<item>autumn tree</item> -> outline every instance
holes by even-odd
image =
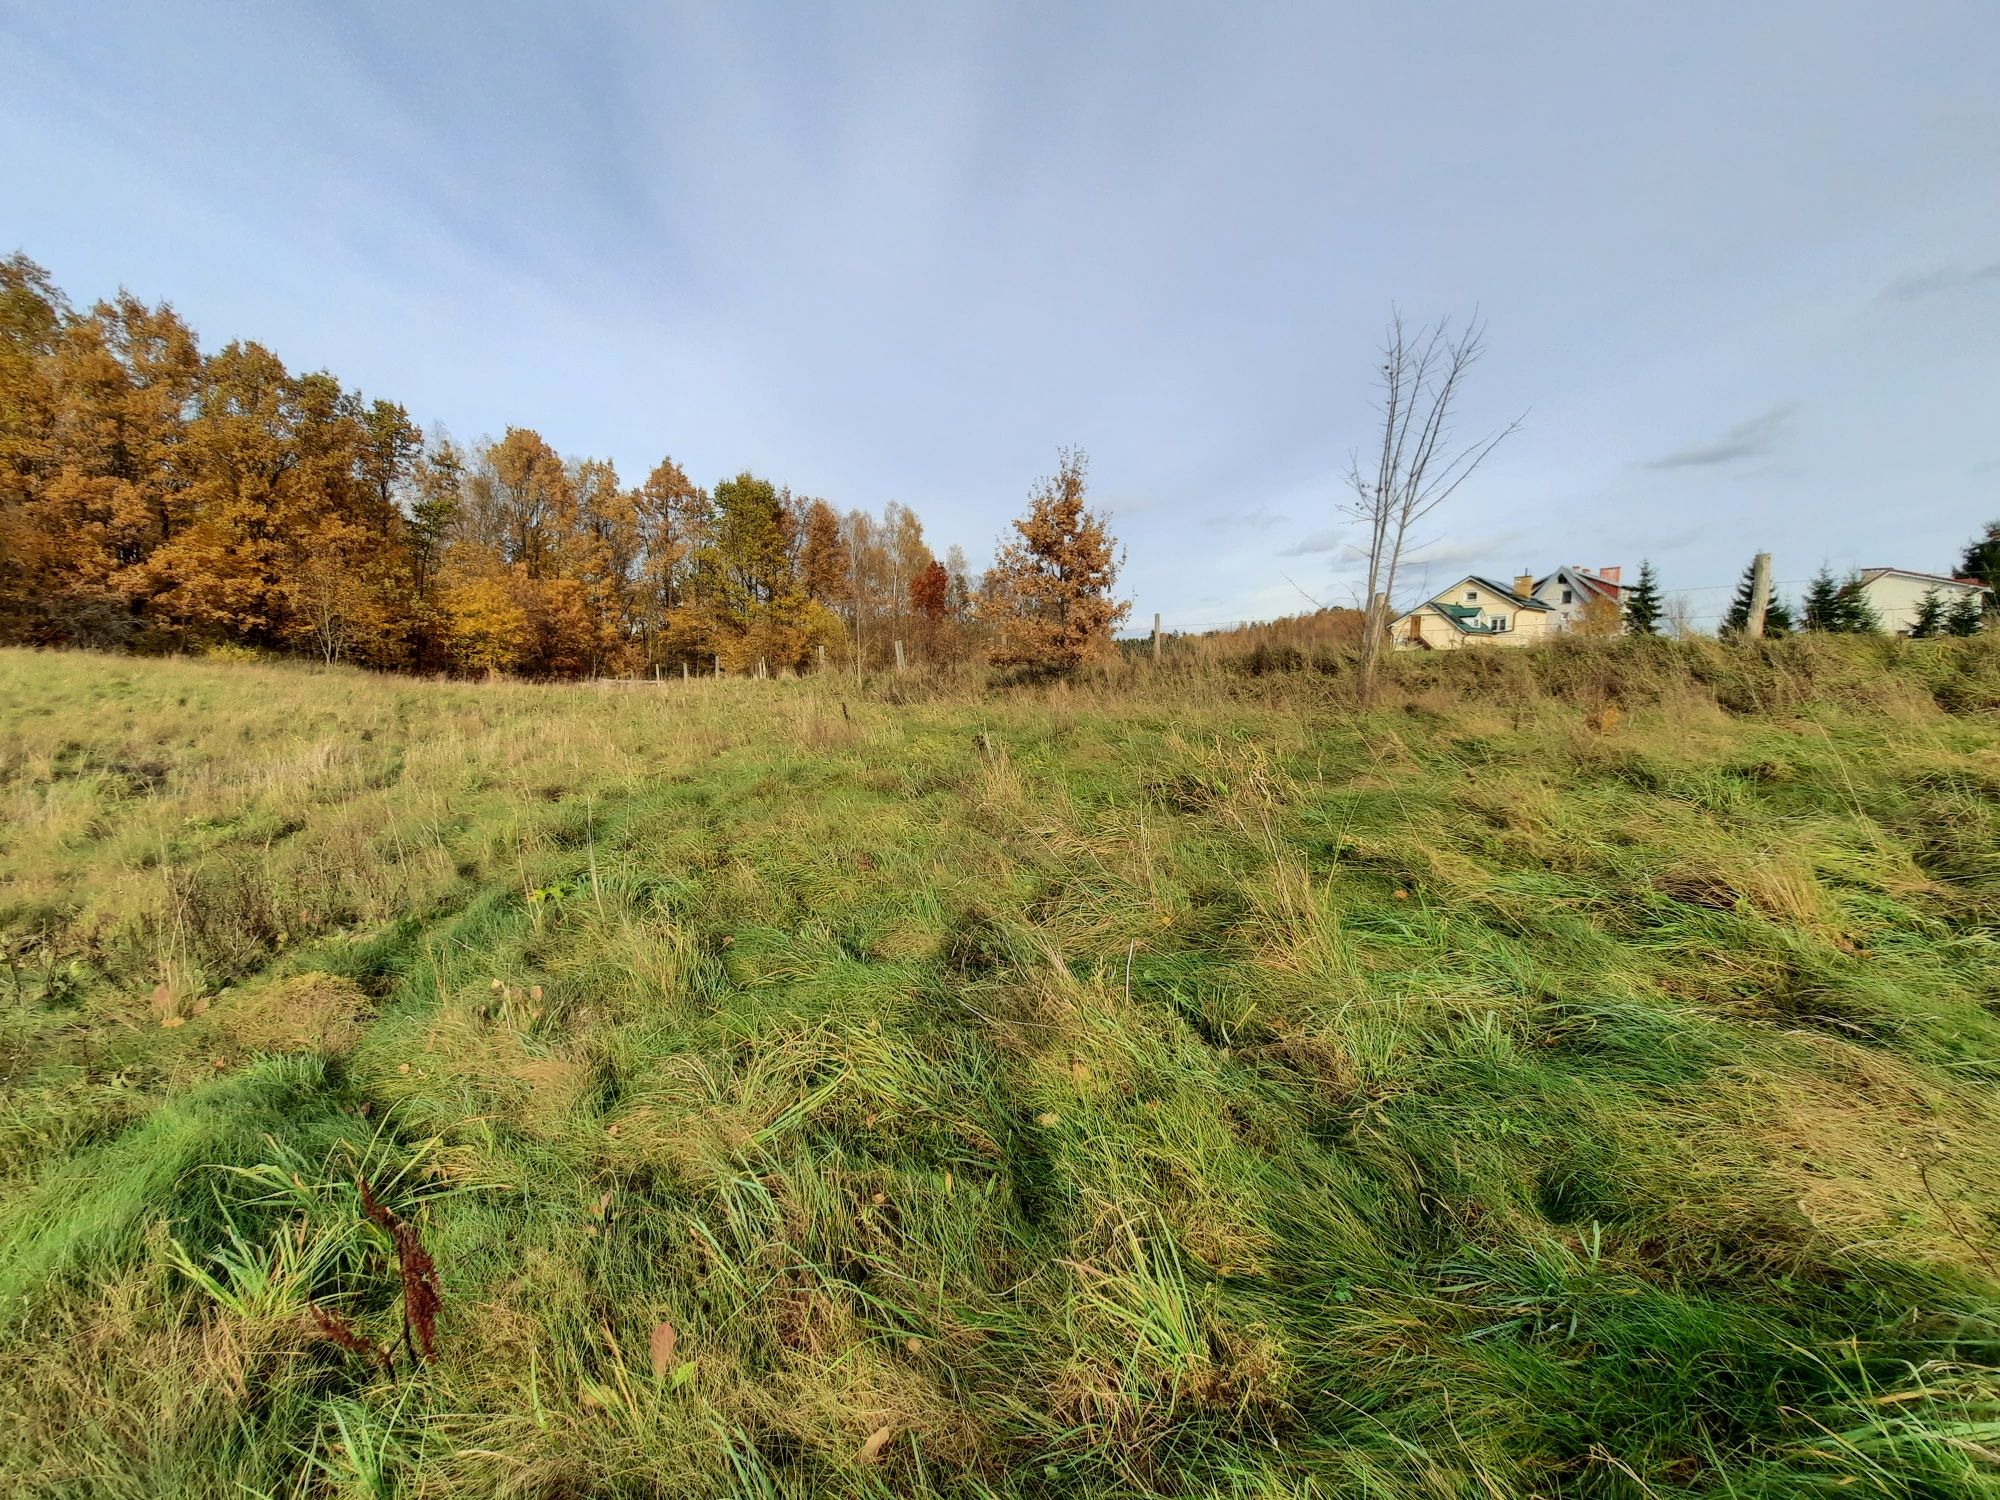
[[[442,603],[440,581],[447,548],[456,529],[461,509],[461,493],[466,475],[466,457],[446,433],[434,432],[429,446],[413,460],[407,495],[407,523],[404,529],[409,587],[407,662],[419,670],[432,670],[448,664],[449,622]]]
[[[19,253],[0,261],[0,630],[7,639],[35,639],[39,577],[51,566],[50,539],[35,512],[53,461],[54,416],[60,395],[50,361],[69,315],[68,301],[43,268]]]
[[[908,590],[914,636],[922,655],[933,661],[947,661],[956,659],[955,623],[950,572],[943,563],[934,559],[912,579]]]
[[[564,551],[568,569],[580,587],[585,616],[585,646],[589,676],[620,672],[640,664],[641,612],[638,586],[643,534],[639,493],[622,486],[613,463],[592,459],[575,465],[571,482],[577,498],[575,539]]]
[[[806,506],[799,564],[801,585],[808,599],[832,607],[843,605],[852,597],[851,561],[840,517],[824,500],[814,499]]]
[[[691,662],[711,652],[710,626],[702,607],[707,594],[701,561],[709,555],[714,519],[711,500],[670,457],[657,464],[637,492],[642,558],[640,566],[640,624],[646,663]]]
[[[1111,595],[1122,559],[1101,518],[1086,507],[1087,456],[1079,449],[1061,450],[1056,474],[1040,481],[1031,493],[1029,514],[1013,523],[1015,537],[1005,540],[987,577],[984,607],[998,633],[989,654],[993,663],[1062,673],[1108,653],[1114,628],[1129,614],[1130,604]]]
[[[1595,593],[1585,600],[1571,632],[1585,638],[1610,638],[1623,633],[1626,628],[1624,616],[1619,603],[1609,595]]]

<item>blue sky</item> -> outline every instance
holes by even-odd
[[[1392,304],[1414,319],[1480,311],[1490,346],[1462,412],[1468,435],[1527,413],[1522,430],[1436,518],[1427,577],[1655,560],[1670,590],[1727,585],[1760,547],[1789,581],[1825,563],[1945,569],[2000,500],[2000,4],[1968,4],[878,5],[24,5],[0,0],[0,245],[27,250],[81,301],[122,285],[175,303],[210,347],[248,336],[468,437],[531,424],[567,454],[610,456],[633,482],[668,452],[704,484],[745,467],[845,507],[903,501],[979,561],[1064,443],[1090,450],[1096,499],[1114,513],[1137,615],[1191,626],[1350,601],[1355,566],[1338,510],[1347,452],[1369,441],[1373,350]],[[1697,614],[1720,609],[1727,589],[1689,594]]]

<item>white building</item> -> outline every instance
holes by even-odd
[[[1925,595],[1934,589],[1947,609],[1963,595],[1979,596],[1985,591],[1979,582],[1892,568],[1864,569],[1859,576],[1860,592],[1886,634],[1909,635]]]
[[[1565,566],[1532,583],[1531,596],[1548,606],[1552,612],[1549,628],[1553,631],[1568,631],[1588,622],[1604,622],[1606,634],[1622,632],[1623,590],[1620,582],[1622,566],[1602,567],[1593,571],[1577,566]]]

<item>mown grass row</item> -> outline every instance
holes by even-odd
[[[1968,1495],[2000,1492],[1999,739],[1984,696],[2000,674],[1977,642],[1513,653],[1519,661],[1410,662],[1380,709],[1352,713],[1338,677],[1117,673],[1101,683],[970,696],[957,684],[710,683],[648,691],[397,683],[344,674],[0,653],[0,862],[10,986],[0,1038],[0,1480],[61,1495]],[[327,1335],[328,1314],[377,1347],[398,1341],[401,1288],[390,1243],[361,1213],[357,1176],[418,1228],[444,1282],[437,1361],[386,1360]]]

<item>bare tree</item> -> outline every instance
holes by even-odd
[[[1665,633],[1677,639],[1687,639],[1702,633],[1696,623],[1693,608],[1687,594],[1676,594],[1667,597],[1664,603],[1661,623],[1665,626]]]
[[[1452,429],[1452,409],[1469,370],[1484,351],[1484,326],[1475,318],[1454,337],[1446,319],[1410,331],[1399,312],[1392,317],[1381,353],[1381,442],[1371,472],[1365,472],[1358,453],[1351,457],[1348,482],[1355,496],[1343,509],[1367,529],[1367,579],[1362,654],[1363,701],[1372,701],[1397,577],[1412,529],[1445,501],[1504,439],[1520,428],[1521,418],[1470,445],[1457,444]]]

